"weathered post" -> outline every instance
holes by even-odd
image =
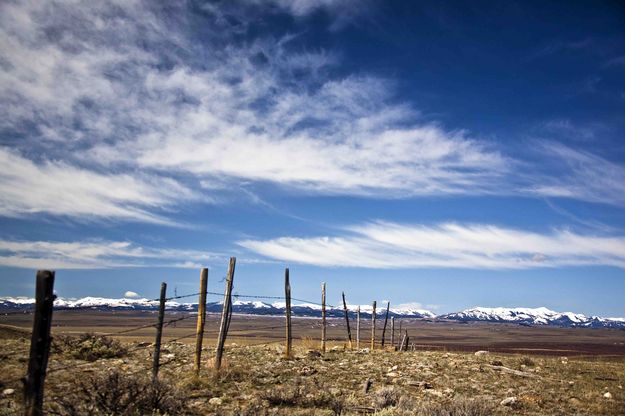
[[[50,335],[53,307],[54,296],[53,291],[55,272],[46,270],[39,270],[36,276],[36,303],[31,340],[28,372],[24,380],[24,398],[25,412],[26,416],[38,416],[43,414],[44,385],[51,340]]]
[[[231,257],[229,263],[228,271],[226,279],[225,289],[222,313],[215,358],[215,369],[219,370],[221,366],[224,346],[226,340],[230,317],[231,309],[231,297],[236,261],[236,257]]]
[[[360,306],[358,306],[357,311],[357,318],[356,337],[356,347],[359,351],[360,347],[360,337],[361,319]]]
[[[346,323],[347,332],[349,345],[350,350],[353,349],[351,332],[348,313],[344,292],[342,292],[342,297],[344,312]]]
[[[392,317],[391,320],[391,344],[395,349],[395,317]]]
[[[409,339],[408,332],[406,329],[405,334],[405,344],[404,351],[408,351]]]
[[[373,301],[372,319],[371,338],[371,351],[373,351],[375,347],[375,342],[376,312],[376,301]]]
[[[323,353],[325,353],[326,349],[326,284],[327,283],[323,282],[321,288],[322,286],[322,297],[321,301],[322,305],[322,325],[321,348]]]
[[[388,303],[387,301],[386,313],[385,318],[382,335],[382,339],[381,342],[383,348],[385,344],[385,342],[386,331],[389,314],[390,304],[390,300]]]
[[[156,336],[154,349],[153,360],[152,376],[154,381],[158,377],[158,373],[160,364],[160,351],[164,318],[165,307],[166,299],[166,292],[167,284],[163,281],[161,285],[159,307],[158,319]]]
[[[291,289],[289,277],[289,270],[287,267],[285,270],[285,297],[286,329],[286,350],[285,352],[286,358],[290,358],[292,349],[292,338],[291,315]]]
[[[198,305],[198,312],[196,332],[195,368],[196,375],[199,374],[200,369],[203,338],[205,325],[206,307],[207,288],[208,272],[208,268],[202,268],[200,275],[200,289]]]
[[[398,350],[401,352],[402,351],[403,351],[404,344],[406,340],[407,333],[402,336],[400,341]],[[400,334],[401,336],[401,333]]]
[[[399,332],[398,341],[398,350],[401,350],[401,346],[402,338],[401,340],[402,334],[402,321],[400,318],[399,323],[399,329],[398,334]]]

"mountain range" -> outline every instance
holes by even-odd
[[[496,308],[476,307],[457,312],[439,315],[408,305],[401,305],[389,309],[389,317],[474,322],[510,323],[533,326],[579,327],[600,328],[625,328],[625,318],[605,318],[568,312],[556,312],[544,307],[536,308]],[[158,309],[158,301],[147,299],[84,297],[79,299],[70,299],[56,298],[54,307],[61,309],[121,310],[149,311]],[[233,303],[233,313],[256,315],[284,315],[285,302],[268,303],[259,301],[245,301],[235,299]],[[26,311],[34,309],[34,298],[0,298],[0,313]],[[321,305],[312,303],[302,303],[291,306],[293,316],[312,317],[321,317]],[[197,311],[197,303],[184,303],[169,301],[166,305],[167,310],[192,312]],[[344,317],[343,307],[326,306],[327,317]],[[207,313],[220,313],[222,308],[221,302],[207,302]],[[360,305],[361,317],[371,317],[372,305]],[[347,305],[350,317],[355,318],[358,305]],[[376,311],[377,316],[385,316],[387,309],[381,308]]]

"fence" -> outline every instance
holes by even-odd
[[[150,300],[158,303],[157,321],[153,323],[133,326],[100,334],[106,336],[121,336],[149,328],[156,328],[154,344],[139,344],[129,351],[133,352],[142,349],[153,348],[151,368],[152,378],[157,380],[160,367],[170,364],[167,362],[161,362],[160,357],[164,328],[170,327],[179,322],[195,318],[196,324],[195,331],[166,340],[170,343],[195,337],[194,372],[200,374],[204,336],[208,334],[206,328],[206,308],[208,296],[215,296],[223,299],[218,332],[209,334],[217,336],[213,366],[218,372],[221,366],[226,340],[229,334],[237,338],[258,338],[258,334],[252,334],[247,330],[230,330],[233,313],[233,305],[232,298],[242,299],[285,300],[285,325],[271,325],[251,327],[256,331],[276,330],[284,327],[284,336],[272,334],[259,336],[262,341],[252,345],[256,345],[285,342],[285,358],[291,358],[292,354],[293,338],[292,301],[321,306],[320,338],[308,339],[320,343],[321,352],[326,353],[328,319],[325,307],[336,308],[326,303],[326,283],[321,284],[321,303],[291,297],[291,289],[289,269],[285,269],[285,296],[267,296],[256,294],[232,295],[235,272],[236,260],[233,256],[230,260],[223,293],[208,291],[208,269],[204,268],[200,273],[200,291],[195,293],[167,297],[167,284],[162,282],[159,298]],[[33,327],[27,373],[25,377],[4,382],[6,386],[20,381],[24,382],[24,404],[27,415],[42,415],[45,378],[47,374],[82,368],[92,363],[86,362],[47,368],[51,339],[50,333],[54,311],[70,311],[93,310],[94,306],[72,307],[53,307],[55,297],[53,293],[55,272],[44,270],[36,272],[36,300],[34,309],[24,311],[4,312],[0,316],[20,314],[33,314]],[[387,303],[381,339],[376,341],[376,305],[374,300],[370,326],[371,334],[369,340],[361,340],[362,323],[360,306],[356,312],[356,326],[355,345],[358,350],[362,341],[367,341],[371,351],[377,347],[384,348],[387,340],[387,327],[389,320],[390,302]],[[166,319],[166,302],[198,296],[198,313]],[[395,317],[390,321],[390,346],[393,350],[406,351],[415,347],[410,347],[408,330],[402,332],[400,323],[399,337],[395,336]],[[345,337],[330,339],[332,341],[344,341],[349,349],[354,347],[350,323],[350,314],[343,291],[342,296],[343,317],[345,324]]]

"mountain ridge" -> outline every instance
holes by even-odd
[[[399,318],[414,318],[468,322],[510,323],[523,325],[540,326],[607,328],[625,328],[625,318],[606,318],[569,312],[557,312],[544,307],[535,308],[475,307],[456,312],[438,315],[432,312],[407,305],[389,308],[389,316]],[[56,298],[55,307],[65,309],[123,310],[149,311],[158,309],[158,300],[150,299],[85,297],[77,299]],[[262,315],[284,315],[285,302],[244,301],[235,298],[233,302],[233,312],[239,314]],[[10,311],[28,311],[34,306],[34,299],[21,297],[0,298],[0,313]],[[314,303],[292,304],[292,312],[293,316],[316,317],[321,316],[321,305]],[[166,310],[193,312],[197,311],[197,303],[187,303],[168,301]],[[349,316],[355,317],[357,307],[360,306],[362,317],[371,316],[372,305],[348,305]],[[327,305],[326,310],[327,317],[344,317],[343,308]],[[221,302],[207,302],[207,312],[221,312]],[[386,314],[386,308],[381,308],[377,310],[378,317]]]

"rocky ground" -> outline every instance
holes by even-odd
[[[305,345],[296,347],[292,359],[286,359],[281,344],[248,346],[228,343],[222,372],[210,370],[213,348],[206,348],[203,359],[203,368],[198,378],[193,375],[193,345],[178,342],[163,344],[159,377],[162,381],[157,393],[152,393],[147,401],[161,403],[154,407],[170,414],[277,415],[339,414],[420,415],[625,415],[625,363],[623,359],[528,356],[482,352],[472,353],[369,351],[348,351],[338,346],[323,354]],[[152,357],[150,343],[125,344],[122,351],[115,350],[114,358],[97,358],[99,350],[86,361],[65,345],[54,348],[48,367],[50,371],[46,383],[46,407],[51,414],[145,414],[145,408],[131,408],[142,399],[141,389],[148,385]],[[4,337],[0,342],[0,415],[21,414],[21,385],[13,380],[23,375],[26,368],[29,340],[24,337]],[[100,344],[88,348],[109,348]]]

